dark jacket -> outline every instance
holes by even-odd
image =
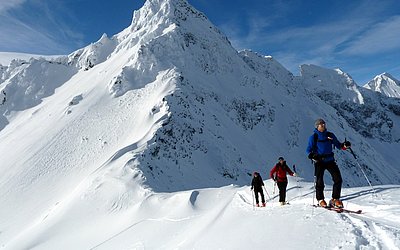
[[[259,173],[257,176],[253,175],[253,178],[251,183],[251,187],[254,188],[255,191],[262,190],[262,186],[264,186],[264,184],[261,176],[260,175]]]
[[[270,178],[272,178],[279,182],[287,182],[287,173],[292,176],[294,175],[294,174],[291,169],[287,166],[286,161],[283,161],[282,165],[279,161],[271,170],[270,173]],[[276,179],[274,175],[274,174],[276,174]]]

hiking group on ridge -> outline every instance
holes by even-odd
[[[306,152],[310,160],[312,160],[314,167],[314,175],[315,195],[319,206],[325,207],[344,208],[341,199],[342,178],[340,170],[335,160],[333,150],[335,148],[346,150],[351,147],[351,143],[346,140],[342,143],[340,143],[334,133],[327,130],[326,123],[323,119],[319,118],[314,123],[315,126],[314,133],[309,137]],[[291,170],[282,156],[277,159],[279,160],[271,170],[269,174],[270,178],[273,179],[279,190],[279,201],[281,205],[287,204],[286,199],[286,190],[288,183],[287,174],[294,176],[298,176],[295,171]],[[263,191],[264,183],[259,172],[254,172],[251,184],[251,191],[253,188],[256,202],[256,206],[259,206],[259,193],[261,197],[262,206],[265,206],[265,199]],[[324,177],[325,169],[330,173],[333,183],[332,197],[329,202],[329,204],[325,201],[324,190],[325,186],[324,181]]]

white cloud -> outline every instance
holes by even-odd
[[[0,2],[0,13],[4,12],[8,10],[19,6],[25,2],[27,0],[5,0]]]
[[[31,2],[29,6],[24,6],[21,8],[17,8],[17,1],[14,1],[14,8],[11,15],[11,10],[0,12],[0,32],[1,36],[0,43],[0,51],[21,52],[40,54],[67,54],[77,47],[81,46],[83,35],[71,29],[65,21],[55,16],[63,16],[62,13],[68,13],[68,11],[59,5],[51,11],[48,3],[43,1],[39,2]],[[5,10],[6,5],[2,5],[4,9]],[[7,5],[8,8],[12,5]]]
[[[347,48],[345,48],[342,52],[346,54],[353,55],[362,55],[375,54],[383,52],[387,52],[393,50],[400,49],[400,16],[394,16],[383,22],[378,23],[358,36],[356,40],[352,41]]]
[[[23,23],[17,19],[11,16],[3,15],[0,18],[0,33],[3,34],[0,43],[0,51],[23,52],[30,52],[41,53],[46,54],[52,51],[55,53],[60,53],[61,51],[65,51],[65,47],[62,46],[52,39],[46,33],[40,32],[34,28],[32,28],[29,24]]]
[[[294,27],[278,30],[280,31],[260,31],[259,27],[251,28],[247,36],[243,37],[237,36],[229,38],[233,40],[233,44],[239,45],[243,48],[251,48],[257,51],[261,51],[275,57],[284,65],[293,71],[297,71],[298,65],[305,63],[324,65],[335,60],[335,55],[340,46],[350,40],[369,24],[364,20],[355,20],[346,22],[340,21],[332,23],[319,24],[307,27]]]

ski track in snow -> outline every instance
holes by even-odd
[[[375,220],[367,216],[361,215],[353,215],[346,218],[354,227],[355,234],[357,237],[357,248],[365,248],[369,247],[373,249],[389,249],[387,250],[396,249],[400,249],[400,228],[387,225],[383,225],[382,223]]]
[[[228,186],[216,188],[183,191],[171,193],[150,193],[129,208],[124,205],[116,209],[117,203],[110,203],[109,218],[103,226],[103,237],[89,236],[83,249],[229,249],[242,249],[252,243],[255,249],[273,248],[288,249],[379,249],[386,250],[399,249],[400,235],[398,217],[399,205],[382,205],[389,203],[383,198],[371,203],[374,199],[370,193],[365,192],[366,188],[344,189],[344,196],[364,191],[364,195],[346,200],[345,206],[351,209],[363,209],[363,214],[359,215],[355,214],[337,213],[323,209],[312,207],[313,187],[311,183],[295,181],[291,177],[287,195],[290,205],[280,206],[277,202],[278,194],[273,192],[273,186],[269,180],[265,182],[267,191],[272,199],[267,199],[267,207],[254,207],[253,194],[249,187]],[[75,195],[78,199],[71,197],[70,202],[64,201],[55,204],[33,228],[11,245],[6,245],[6,249],[23,249],[35,247],[39,249],[53,249],[62,238],[68,228],[63,229],[63,220],[59,221],[59,226],[52,221],[61,214],[68,218],[68,210],[73,214],[75,209],[70,210],[81,199],[81,191],[77,190]],[[92,184],[96,186],[96,192],[103,192],[111,188],[107,182],[113,179],[105,178],[99,187],[99,178]],[[105,226],[111,221],[124,221],[118,226],[107,230]],[[47,231],[48,228],[59,228],[60,233]],[[69,242],[63,249],[77,248]],[[397,189],[386,188],[384,192],[392,192]],[[385,217],[393,221],[387,222],[378,216]],[[69,231],[70,237],[74,238],[75,232]],[[110,171],[104,168],[97,174]],[[99,203],[95,199],[91,198],[90,202]],[[128,199],[122,198],[121,202],[125,203]],[[248,242],[240,239],[251,238]],[[120,194],[121,198],[129,194]],[[80,227],[79,221],[74,227]],[[330,187],[325,192],[330,193]],[[391,196],[398,197],[399,193]]]
[[[354,249],[379,249],[396,250],[400,249],[400,229],[398,225],[398,219],[389,224],[384,224],[379,220],[367,215],[372,213],[372,209],[371,212],[364,213],[360,215],[356,214],[342,213],[336,215],[347,224],[351,226],[351,232],[355,238],[355,242]],[[271,203],[271,200],[267,200],[267,207],[265,208],[254,207],[254,198],[250,197],[253,193],[239,192],[237,194],[239,199],[236,201],[239,201],[237,206],[241,208],[245,208],[249,206],[253,206],[253,211],[257,210],[258,211],[270,212],[275,207],[280,205],[273,205],[276,203]],[[319,216],[326,213],[327,214],[335,212],[330,211],[320,211],[314,214],[314,210],[311,217],[304,216],[304,219],[310,219],[314,216]],[[387,206],[390,208],[394,208],[397,206]],[[293,198],[294,200],[303,195]],[[344,244],[343,248],[347,248]],[[342,247],[338,247],[338,249],[342,249]],[[364,192],[368,194],[369,192]]]
[[[349,221],[354,227],[356,236],[358,237],[357,242],[357,248],[368,247],[375,249],[399,249],[395,244],[395,240],[392,239],[393,235],[392,231],[392,237],[389,236],[392,230],[396,230],[398,235],[399,231],[393,228],[387,227],[388,226],[383,226],[378,223],[372,221],[367,218],[352,216],[353,217],[348,217]]]
[[[123,248],[129,245],[134,249],[162,248],[167,249],[241,249],[232,246],[244,246],[236,239],[231,239],[232,243],[215,242],[215,235],[220,234],[219,238],[232,237],[233,224],[243,225],[234,230],[242,233],[247,232],[263,244],[255,244],[256,248],[267,245],[277,236],[258,235],[252,228],[253,224],[274,225],[277,231],[283,230],[292,237],[298,237],[298,233],[307,239],[301,241],[302,249],[321,249],[320,245],[324,245],[324,249],[398,249],[399,235],[398,222],[393,221],[393,225],[384,225],[382,220],[372,217],[380,211],[384,214],[384,209],[398,209],[394,206],[381,206],[379,210],[356,204],[363,198],[355,197],[355,202],[346,202],[349,208],[361,208],[365,211],[362,215],[339,213],[311,207],[313,192],[307,192],[303,190],[312,190],[312,184],[292,181],[293,185],[288,187],[288,197],[291,201],[290,205],[281,206],[277,204],[277,194],[272,192],[273,186],[266,182],[266,187],[272,198],[267,200],[267,206],[258,208],[253,205],[253,193],[248,186],[242,187],[230,186],[214,189],[204,189],[172,193],[168,194],[152,193],[140,204],[141,212],[137,211],[137,218],[129,225],[92,246],[88,249],[102,249]],[[160,227],[151,238],[146,237],[142,230],[154,230],[154,227]],[[279,245],[280,249],[294,249],[290,242]],[[150,242],[153,237],[164,239],[160,245]],[[297,230],[291,231],[286,228],[291,223]],[[133,240],[130,235],[139,235],[144,238]],[[220,231],[225,227],[229,227],[228,231]],[[206,242],[214,242],[214,248]],[[370,196],[369,192],[364,192],[366,197]],[[278,226],[280,220],[284,227]],[[345,192],[354,193],[359,191],[346,191]],[[297,231],[304,227],[305,231]],[[268,229],[269,235],[273,232]],[[330,188],[325,190],[330,193]],[[311,230],[314,226],[317,230]],[[177,205],[171,207],[172,203]],[[244,222],[242,218],[246,218]]]

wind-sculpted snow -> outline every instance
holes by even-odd
[[[115,39],[109,39],[106,34],[103,34],[99,41],[89,45],[86,47],[70,54],[68,57],[68,64],[84,70],[86,71],[92,68],[96,65],[101,63],[107,60],[107,59],[115,49],[116,45]]]
[[[55,90],[63,84],[76,73],[75,69],[54,61],[50,61],[43,59],[31,59],[30,61],[16,60],[11,62],[9,66],[5,67],[1,80],[1,97],[0,113],[3,118],[0,118],[0,130],[4,128],[8,122],[1,122],[1,120],[6,121],[5,115],[6,116],[13,112],[26,110],[35,106],[42,102],[44,98],[48,97],[54,94]]]

